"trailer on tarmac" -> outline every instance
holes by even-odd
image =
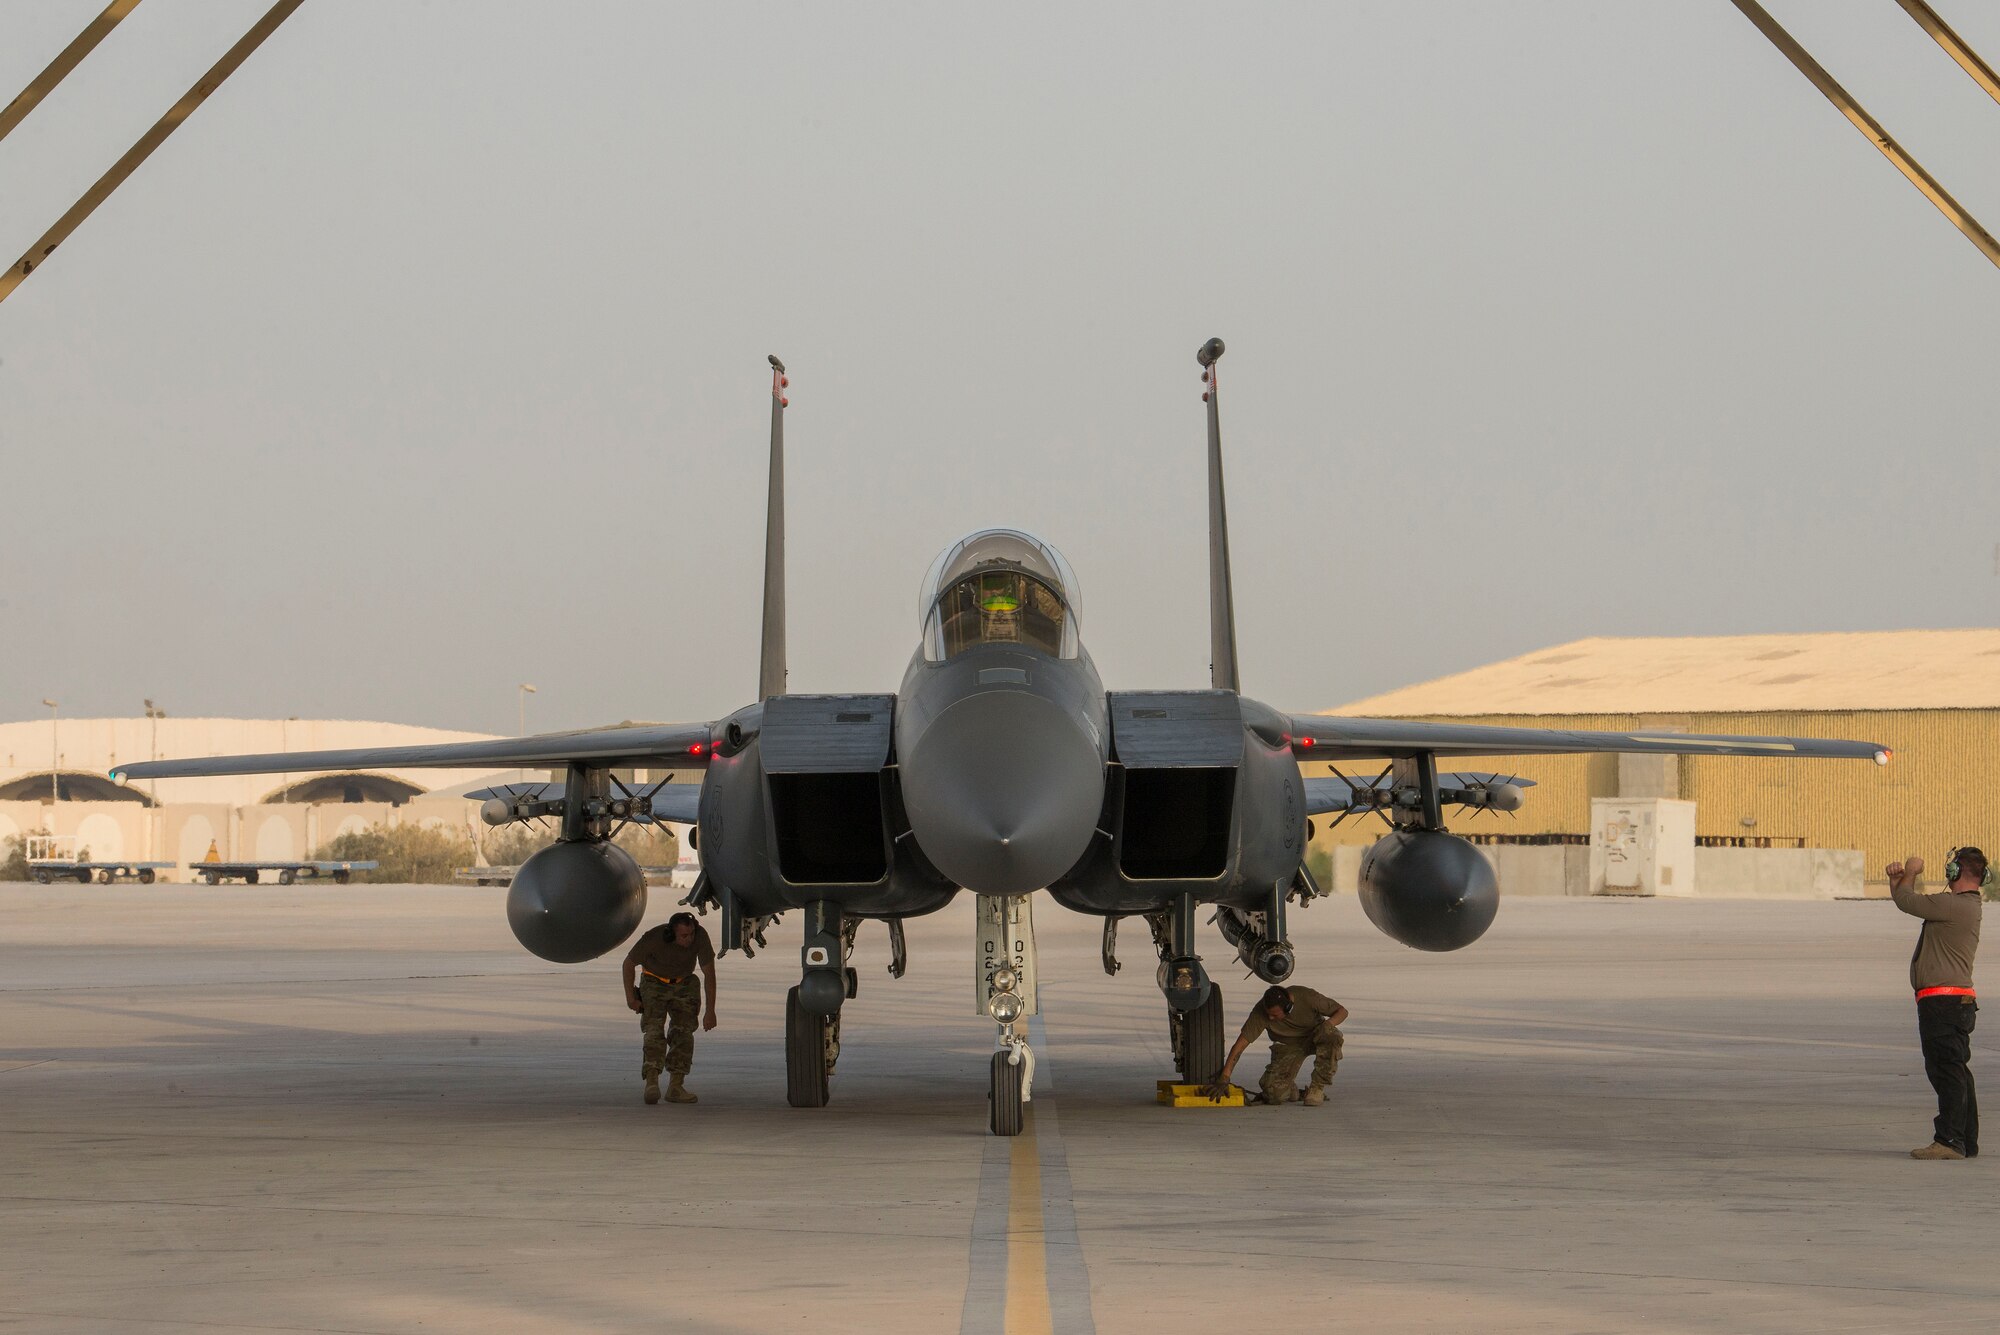
[[[215,885],[225,880],[240,880],[249,885],[259,884],[264,873],[274,874],[279,885],[291,885],[301,878],[311,879],[328,878],[338,884],[348,884],[353,873],[374,870],[380,865],[375,861],[242,861],[216,860],[193,864],[192,870],[195,877],[209,885]]]
[[[143,884],[152,884],[163,871],[171,870],[176,864],[162,861],[138,861],[118,859],[92,859],[75,834],[27,836],[24,852],[28,875],[35,883],[46,885],[61,880],[72,880],[84,884],[109,884],[121,880],[135,880]]]
[[[162,872],[170,870],[177,864],[169,862],[100,861],[96,860],[80,861],[56,858],[44,858],[27,860],[29,877],[36,883],[46,885],[58,880],[74,880],[83,884],[110,884],[117,881],[134,880],[142,884],[153,884]]]

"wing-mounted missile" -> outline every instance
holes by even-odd
[[[1424,804],[1424,794],[1419,784],[1395,782],[1391,766],[1370,779],[1347,775],[1331,765],[1329,776],[1306,779],[1308,815],[1333,814],[1332,829],[1350,816],[1375,812],[1394,825],[1391,813],[1397,810],[1420,811]],[[1475,812],[1515,813],[1525,801],[1525,789],[1534,786],[1534,781],[1515,776],[1478,772],[1453,772],[1437,775],[1436,801],[1440,807],[1459,806]]]
[[[636,794],[613,775],[610,780],[617,791],[607,796],[585,799],[584,814],[588,821],[609,824],[670,822],[692,825],[697,820],[700,786],[688,783],[670,787],[662,782]],[[545,819],[562,820],[565,812],[565,785],[549,783],[501,785],[467,794],[469,800],[481,801],[480,816],[487,825],[496,827]]]

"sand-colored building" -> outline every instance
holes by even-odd
[[[212,843],[223,858],[300,859],[336,836],[382,822],[464,826],[474,808],[456,794],[493,778],[512,779],[514,772],[382,768],[366,772],[197,777],[118,785],[107,776],[114,767],[148,759],[410,745],[487,739],[483,734],[383,722],[349,720],[176,718],[46,718],[0,724],[0,843],[37,830],[72,837],[95,858],[167,861],[184,867],[203,858]]]
[[[1697,836],[1700,840],[1862,850],[1872,890],[1879,890],[1884,863],[1917,852],[1937,866],[1956,843],[2000,844],[2000,628],[1689,638],[1599,638],[1582,640],[1353,702],[1334,714],[1502,725],[1785,735],[1874,741],[1894,751],[1891,764],[1709,757],[1565,756],[1503,760],[1496,764],[1537,782],[1518,818],[1459,815],[1452,827],[1468,833],[1585,835],[1591,797],[1677,797],[1698,803]],[[1379,821],[1354,819],[1318,836],[1323,845],[1367,843],[1380,834]]]

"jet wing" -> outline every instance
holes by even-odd
[[[701,786],[694,783],[680,783],[649,790],[651,815],[634,815],[629,818],[639,823],[649,823],[655,820],[689,824],[697,823]],[[542,781],[497,785],[465,794],[468,801],[482,802],[497,797],[511,804],[521,802],[557,802],[565,796],[565,784]]]
[[[543,768],[581,762],[599,767],[630,766],[657,768],[704,766],[712,748],[712,726],[704,723],[630,726],[487,741],[135,762],[110,772],[115,781],[199,776],[415,768]]]
[[[1370,790],[1372,776],[1334,776],[1308,777],[1304,780],[1306,795],[1306,814],[1312,815],[1373,810],[1375,803],[1356,800],[1355,793]],[[1535,786],[1535,781],[1514,776],[1483,772],[1455,772],[1438,774],[1438,784],[1444,788],[1467,789],[1504,783],[1520,789]]]
[[[1890,757],[1888,749],[1872,742],[1785,737],[1565,730],[1434,723],[1307,714],[1285,716],[1294,754],[1303,760],[1396,759],[1428,753],[1435,756],[1504,756],[1550,754],[1609,753],[1870,759],[1885,765]]]

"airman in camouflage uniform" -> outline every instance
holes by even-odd
[[[672,1103],[696,1103],[697,1097],[683,1085],[692,1063],[696,1022],[705,1031],[715,1028],[715,957],[711,939],[692,914],[681,912],[639,937],[625,959],[623,971],[628,1007],[641,1015],[643,1100],[650,1105],[660,1101],[659,1076],[663,1070],[671,1076],[665,1098]],[[706,1007],[692,975],[698,966],[704,978]]]
[[[1349,1016],[1346,1007],[1306,986],[1270,987],[1245,1022],[1222,1067],[1211,1083],[1211,1089],[1227,1089],[1237,1061],[1256,1036],[1269,1032],[1271,1059],[1258,1082],[1263,1102],[1269,1105],[1297,1101],[1307,1106],[1321,1106],[1341,1056],[1344,1039],[1337,1025]],[[1309,1085],[1302,1092],[1293,1083],[1308,1056],[1315,1058]]]

